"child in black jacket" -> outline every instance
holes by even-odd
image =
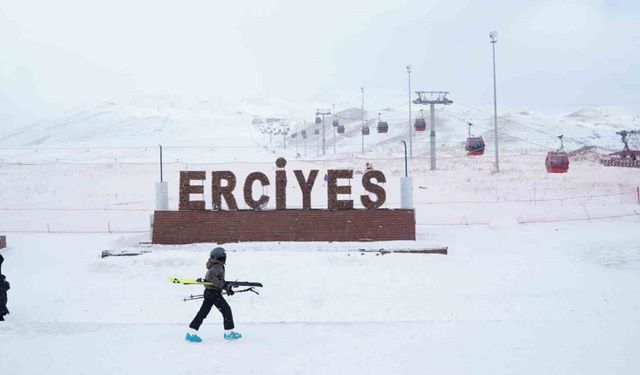
[[[7,307],[7,292],[10,288],[10,285],[8,281],[6,281],[6,277],[2,274],[2,265],[4,258],[0,254],[0,321],[4,321],[4,316],[10,313]]]
[[[210,257],[206,265],[208,269],[204,280],[212,284],[205,286],[204,297],[202,305],[200,309],[189,326],[190,330],[186,335],[185,340],[192,342],[200,342],[203,340],[198,336],[198,331],[203,321],[208,315],[213,306],[219,310],[223,317],[223,323],[225,331],[224,336],[224,340],[235,340],[240,339],[242,335],[234,331],[234,323],[231,308],[223,297],[221,292],[225,291],[228,296],[234,295],[232,288],[225,280],[225,272],[226,254],[224,249],[220,247],[216,247],[210,253]]]

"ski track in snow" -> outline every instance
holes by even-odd
[[[556,322],[485,322],[363,323],[349,326],[329,324],[316,325],[284,324],[246,325],[243,330],[245,338],[238,342],[224,342],[219,331],[205,325],[201,332],[205,341],[200,344],[188,344],[178,340],[184,333],[184,327],[177,325],[136,325],[73,323],[57,323],[16,326],[1,335],[11,341],[11,350],[0,361],[3,369],[9,369],[11,374],[43,373],[132,374],[199,374],[210,371],[238,374],[316,374],[339,373],[395,374],[400,373],[425,374],[431,373],[462,374],[476,373],[497,374],[614,374],[633,373],[638,365],[638,358],[633,356],[633,347],[640,339],[638,329],[629,330],[629,322],[610,322],[605,326],[587,322],[560,321]],[[36,353],[37,360],[29,360],[12,354],[21,352]]]

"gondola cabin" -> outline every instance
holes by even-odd
[[[322,121],[321,117],[317,116],[316,115],[315,122],[317,124],[323,123],[322,122]]]
[[[482,137],[468,137],[466,141],[465,150],[467,151],[467,155],[474,156],[479,156],[484,154],[485,144]]]
[[[370,131],[369,126],[366,125],[361,128],[361,134],[364,135],[369,135],[370,133]]]
[[[297,137],[297,133],[293,132],[295,133],[292,133],[291,138],[296,138]]]
[[[337,133],[342,134],[345,132],[345,127],[342,125],[338,125],[337,128]]]
[[[569,161],[568,154],[564,151],[563,140],[563,135],[558,136],[561,144],[559,149],[555,151],[549,151],[545,160],[545,166],[548,173],[564,173],[568,172],[569,166]]]
[[[302,130],[301,132],[301,136],[305,139],[307,138],[307,134],[306,130]]]
[[[334,127],[338,127],[339,125],[339,121],[336,119],[335,118],[332,122],[332,126]]]
[[[388,131],[388,123],[385,121],[379,121],[377,127],[377,132],[380,133],[387,133]]]
[[[319,129],[314,129],[314,133],[315,135],[319,135],[320,131],[319,133]]]
[[[563,151],[550,151],[547,155],[545,162],[547,173],[564,173],[568,172],[569,168],[569,161],[568,154]]]
[[[417,118],[415,121],[414,125],[415,131],[425,131],[426,129],[426,122],[424,118]]]
[[[474,156],[484,155],[485,144],[483,138],[480,136],[474,136],[471,131],[471,127],[474,125],[470,122],[468,122],[468,137],[465,144],[465,151],[467,151],[467,155]]]

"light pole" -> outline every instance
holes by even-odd
[[[320,156],[320,137],[319,124],[321,123],[321,119],[316,113],[315,120],[315,124],[316,128],[314,130],[314,135],[316,135],[318,136],[316,140],[317,140],[317,156]]]
[[[401,140],[404,146],[405,175],[405,176],[400,178],[401,205],[401,209],[413,209],[413,187],[412,178],[408,176],[407,159],[407,146],[405,141]]]
[[[155,183],[156,208],[157,211],[164,210],[168,210],[168,188],[167,182],[163,181],[163,164],[162,145],[159,145],[160,157],[160,182]]]
[[[307,136],[306,130],[303,129],[301,132],[301,135],[303,139],[304,147],[304,153],[305,161],[307,158],[307,146],[306,142]],[[304,126],[304,123],[300,124],[303,126]]]
[[[361,87],[362,100],[361,115],[362,117],[361,134],[362,153],[364,156],[364,128],[365,124],[364,117],[364,87]]]
[[[281,122],[280,125],[283,138],[283,148],[286,149],[286,137],[288,134],[288,133],[289,128],[288,123],[285,123]]]
[[[409,106],[409,123],[408,127],[409,131],[409,154],[412,159],[413,157],[412,136],[411,112],[411,103],[412,105],[411,96],[412,98],[411,91],[411,65],[407,65],[406,67],[408,76],[408,84]]]
[[[495,55],[495,45],[497,42],[497,31],[490,32],[490,41],[492,45],[493,59],[493,71],[494,105],[494,128],[495,150],[495,162],[496,172],[499,172],[499,159],[498,140],[497,117],[497,103],[496,80]]]
[[[332,104],[332,120],[333,136],[333,153],[335,156],[336,152],[336,126],[334,123],[335,119],[333,119],[334,116],[335,118],[335,104]]]
[[[331,110],[325,109],[317,109],[316,114],[316,116],[322,116],[322,154],[324,155],[326,154],[325,137],[325,116],[327,115],[331,115]],[[335,133],[334,135],[334,143],[335,141]]]
[[[404,149],[405,173],[405,177],[408,177],[407,157],[407,146],[405,141],[403,140],[400,141],[404,144]]]

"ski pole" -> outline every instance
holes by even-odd
[[[256,291],[254,287],[249,287],[251,288],[248,288],[241,290],[234,291],[234,293],[251,292],[255,293],[255,294],[259,295],[260,293]]]
[[[184,300],[182,301],[189,301],[193,300],[202,299],[204,298],[204,295],[191,295],[182,299]],[[242,290],[234,291],[234,293],[252,292],[256,294],[257,295],[261,294],[260,293],[256,291],[254,287],[250,287]],[[227,294],[224,290],[223,293],[225,295]]]
[[[193,300],[200,299],[204,298],[204,295],[191,295],[188,297],[186,297],[182,300],[184,301],[188,301]]]

